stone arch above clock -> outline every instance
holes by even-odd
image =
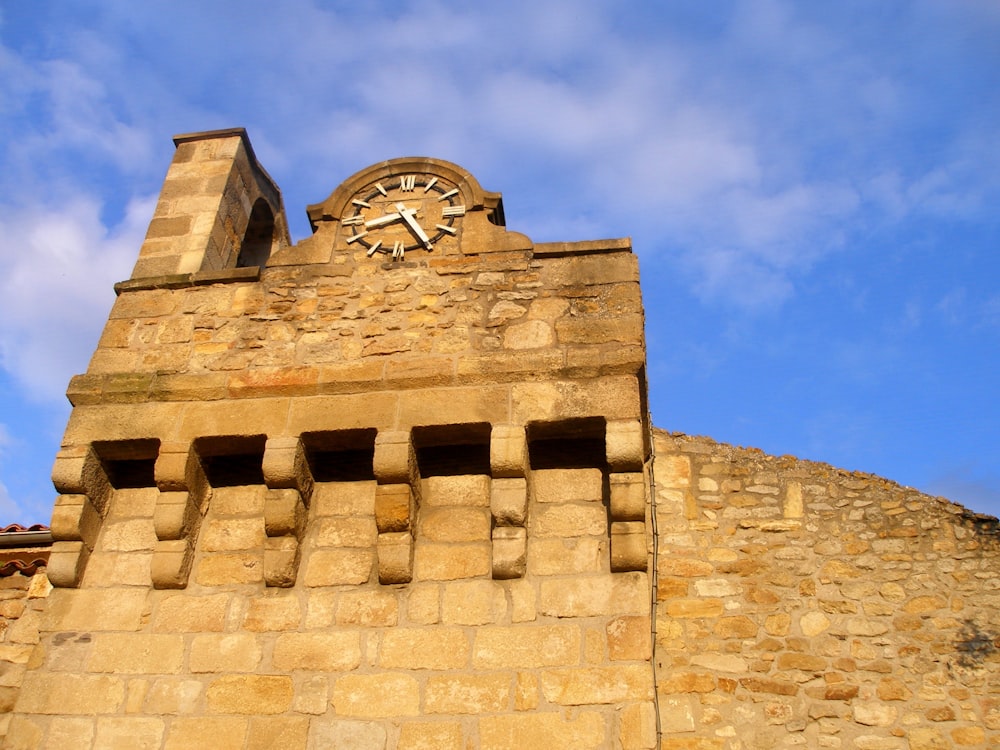
[[[348,252],[375,261],[391,262],[396,260],[530,249],[533,243],[526,236],[506,230],[501,194],[484,190],[474,176],[462,167],[444,160],[425,157],[404,157],[378,163],[356,173],[346,180],[323,201],[308,207],[307,213],[315,235],[273,259],[275,265],[304,261],[306,256],[325,256],[327,251]]]

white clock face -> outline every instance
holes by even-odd
[[[466,213],[458,187],[432,175],[411,173],[392,176],[373,183],[359,191],[351,201],[341,223],[348,231],[347,244],[365,247],[369,258],[377,253],[392,255],[392,260],[402,260],[405,252],[418,249],[432,251],[437,242],[457,234],[459,221]]]

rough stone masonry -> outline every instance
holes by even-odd
[[[1000,538],[997,521],[876,477],[651,429],[646,403],[644,324],[637,263],[627,240],[540,244],[506,228],[502,200],[456,164],[428,158],[395,159],[361,170],[308,210],[313,236],[291,245],[280,192],[259,163],[242,128],[176,137],[177,148],[131,278],[116,285],[117,299],[88,370],[69,384],[73,409],[52,475],[57,490],[48,570],[0,578],[0,729],[4,748],[373,748],[378,750],[544,748],[736,750],[794,747],[875,750],[983,749],[1000,746]]]

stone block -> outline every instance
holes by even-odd
[[[580,663],[582,635],[578,625],[559,623],[548,625],[486,626],[475,629],[472,655],[472,667],[477,670],[516,669],[532,669],[557,666],[574,666]]]
[[[434,670],[463,669],[468,667],[470,651],[468,637],[463,629],[458,627],[440,627],[432,629],[420,628],[395,628],[384,632],[379,653],[379,666],[391,669],[417,670],[428,669]]]
[[[265,542],[263,561],[264,581],[267,586],[286,588],[293,586],[297,577],[300,551],[300,545],[295,536],[268,537]]]
[[[541,673],[542,694],[549,703],[560,705],[584,705],[618,703],[630,701],[648,701],[653,699],[653,672],[650,664],[637,665],[619,665],[613,666],[546,670]]]
[[[175,589],[184,588],[187,584],[194,556],[189,538],[157,542],[150,566],[150,575],[153,587],[157,589]]]
[[[641,472],[618,472],[609,474],[610,514],[613,521],[641,521],[645,520],[646,504],[646,490],[647,486],[645,475]]]
[[[308,717],[296,716],[270,716],[268,717],[255,717],[250,719],[250,729],[247,750],[272,750],[276,748],[306,748],[310,722]],[[330,747],[336,745],[326,745]]]
[[[393,484],[379,484],[376,489],[375,498],[375,518],[379,533],[407,531],[415,514],[416,502],[411,486],[406,483],[397,483]]]
[[[305,747],[318,750],[322,748],[333,750],[384,750],[387,746],[387,733],[385,728],[379,721],[365,721],[325,718],[315,718],[310,723],[308,745],[294,746],[289,747]]]
[[[417,716],[420,712],[420,685],[413,676],[406,674],[384,672],[377,674],[351,674],[340,677],[335,681],[331,702],[337,715],[361,718],[382,719],[397,717]]]
[[[532,575],[569,575],[585,573],[599,573],[608,569],[608,540],[603,537],[572,537],[570,538],[533,538],[528,541],[528,572]]]
[[[421,481],[421,497],[422,507],[460,506],[489,508],[490,502],[490,476],[470,473],[469,475],[432,476]]]
[[[526,432],[522,425],[502,424],[494,424],[491,429],[490,448],[490,456],[491,472],[494,479],[503,477],[507,478],[524,477],[528,465]]]
[[[344,591],[338,599],[336,606],[335,621],[337,625],[348,625],[372,627],[391,627],[397,624],[399,616],[399,604],[395,593],[382,590]]]
[[[202,586],[216,586],[263,583],[263,549],[256,549],[251,551],[227,553],[204,554],[200,557],[196,571],[196,581]]]
[[[533,471],[531,483],[533,498],[537,503],[549,503],[601,502],[603,498],[603,478],[601,469],[591,468],[582,469],[541,469]]]
[[[90,555],[90,549],[81,541],[56,541],[52,545],[46,570],[49,580],[54,587],[76,588],[79,584]]]
[[[480,625],[501,622],[506,613],[507,605],[506,595],[502,586],[489,580],[474,580],[449,582],[443,586],[441,621],[446,625]]]
[[[264,596],[257,596],[251,599],[243,623],[243,628],[252,632],[283,631],[299,629],[302,618],[302,606],[298,597],[292,592],[273,591]]]
[[[411,484],[418,477],[416,455],[409,431],[379,431],[375,439],[375,448],[373,462],[373,469],[376,477],[380,484]]]
[[[408,583],[412,580],[414,571],[414,542],[411,532],[407,531],[379,533],[376,546],[378,566],[378,581],[383,584],[393,584]]]
[[[437,675],[429,677],[425,688],[424,711],[429,714],[466,714],[497,713],[509,711],[512,693],[512,681],[508,672],[467,675]]]
[[[298,489],[269,489],[265,495],[264,504],[264,524],[265,532],[268,537],[278,537],[286,535],[293,535],[298,536],[305,522],[305,507],[302,496]]]
[[[577,504],[551,503],[538,506],[532,510],[528,525],[532,537],[555,537],[606,536],[608,532],[607,512],[605,506],[599,503]]]
[[[442,722],[438,721],[418,722],[410,721],[402,725],[396,750],[465,750],[466,746],[463,738],[462,725],[457,722]],[[374,747],[374,745],[367,745],[364,747]]]
[[[337,516],[317,518],[312,524],[316,531],[313,542],[316,547],[369,547],[375,545],[379,533],[374,518],[367,516]]]
[[[362,656],[359,633],[355,631],[338,630],[334,632],[308,633],[282,633],[275,639],[272,660],[272,664],[275,670],[285,672],[299,670],[328,672],[349,671],[357,668],[361,663]]]
[[[84,675],[68,673],[28,671],[24,676],[17,706],[18,712],[25,714],[64,715],[88,715],[116,713],[123,704],[125,697],[125,683],[120,677],[109,675]]]
[[[642,571],[647,570],[647,542],[645,524],[641,521],[616,521],[611,523],[611,572]]]
[[[172,674],[180,671],[184,650],[183,635],[159,635],[132,633],[104,633],[94,636],[86,671],[97,673],[106,672],[120,674]]]
[[[491,521],[490,512],[484,508],[460,506],[456,507],[434,507],[422,509],[419,516],[418,539],[434,542],[466,542],[483,541],[490,538]]]
[[[648,661],[652,654],[652,638],[650,618],[646,616],[622,616],[610,620],[606,626],[606,633],[608,656],[612,661]]]
[[[645,460],[645,451],[646,437],[643,425],[640,419],[624,419],[620,420],[609,420],[606,424],[605,440],[607,462],[612,472],[637,472],[641,470]]]
[[[527,490],[527,481],[522,477],[510,477],[508,478],[496,478],[491,482],[490,495],[490,508],[495,524],[499,526],[524,526],[527,516],[528,497]]]
[[[283,713],[290,708],[294,692],[292,677],[287,675],[229,675],[218,678],[210,684],[206,691],[206,705],[209,712],[219,714],[245,714],[254,715]]]
[[[240,632],[238,633],[210,634],[195,635],[191,643],[189,657],[189,668],[192,673],[253,672],[258,669],[262,656],[262,648],[257,637],[250,633]]]
[[[55,590],[49,596],[42,620],[42,628],[47,631],[76,631],[87,632],[110,631],[137,631],[145,621],[148,591],[140,588],[113,588],[93,589],[87,588],[73,591]]]
[[[527,562],[527,532],[525,528],[520,526],[498,526],[493,529],[492,536],[492,578],[500,580],[522,578],[525,574]]]
[[[491,543],[422,543],[415,546],[413,571],[415,580],[427,581],[432,580],[443,581],[491,575]]]
[[[372,516],[374,512],[374,502],[377,483],[373,480],[365,481],[339,482],[320,483],[315,486],[312,502],[312,514],[318,518],[341,515],[348,516]]]
[[[89,500],[86,495],[60,495],[57,499],[54,507],[50,528],[54,541],[82,541],[90,550],[95,548],[103,519]]]
[[[607,720],[597,711],[580,711],[570,714],[559,712],[548,712],[505,714],[480,717],[479,722],[480,750],[521,750],[525,748],[544,748],[548,750],[597,750],[609,747]]]
[[[585,617],[603,615],[649,615],[650,595],[648,576],[641,572],[628,572],[623,574],[566,578],[543,578],[540,583],[539,611],[545,615],[560,617]]]
[[[161,491],[154,510],[153,522],[154,532],[158,540],[175,540],[180,539],[188,533],[194,524],[197,511],[196,504],[190,501],[189,493],[185,491]]]
[[[315,549],[311,551],[306,562],[305,585],[310,587],[342,585],[357,585],[367,582],[371,575],[374,554],[368,549],[349,549]]]
[[[212,748],[212,750],[244,750],[247,735],[248,719],[243,716],[217,716],[215,717],[177,717],[172,720],[168,732],[164,750],[190,750],[194,748]]]

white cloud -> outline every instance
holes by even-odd
[[[123,223],[109,231],[99,219],[100,207],[95,200],[80,199],[60,206],[36,206],[20,209],[0,205],[0,236],[4,236],[7,249],[0,258],[0,365],[11,374],[31,397],[40,400],[60,400],[71,375],[84,370],[89,356],[95,347],[101,324],[113,301],[112,283],[128,277],[153,209],[153,200],[149,198],[130,202]]]

